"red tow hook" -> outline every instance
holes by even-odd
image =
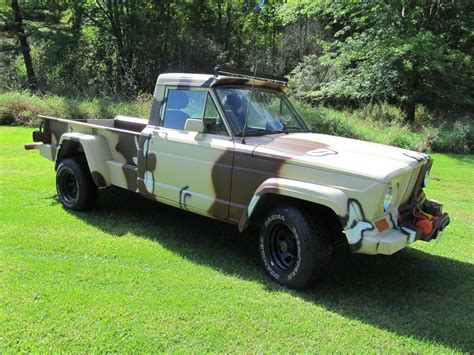
[[[442,213],[442,205],[439,204],[433,201],[426,201],[423,205],[423,209],[418,206],[413,209],[414,223],[415,227],[422,233],[422,240],[429,241],[437,237],[439,231],[441,231],[448,225],[450,221],[448,213]],[[433,214],[427,213],[429,212]]]
[[[433,229],[433,225],[434,223],[437,219],[437,217],[428,218],[424,216],[419,216],[421,217],[414,216],[417,220],[415,226],[421,230],[423,234],[423,240],[427,240],[432,233]]]

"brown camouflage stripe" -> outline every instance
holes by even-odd
[[[94,183],[100,188],[104,188],[107,186],[106,181],[104,177],[100,172],[96,171],[92,171],[91,173]]]

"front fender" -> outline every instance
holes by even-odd
[[[103,136],[99,135],[86,134],[77,132],[72,132],[68,133],[65,133],[61,136],[58,150],[56,154],[56,164],[65,157],[71,154],[75,153],[75,151],[68,151],[76,148],[69,148],[70,144],[67,143],[75,143],[80,145],[84,151],[93,180],[98,187],[105,187],[111,185],[111,181],[109,171],[106,162],[112,159],[107,142]]]
[[[331,209],[338,216],[347,216],[348,197],[344,192],[338,189],[321,185],[281,178],[270,178],[262,183],[257,189],[252,198],[249,204],[242,215],[239,224],[239,231],[243,231],[247,226],[250,219],[261,202],[261,198],[267,194],[274,194],[293,198],[325,206]]]

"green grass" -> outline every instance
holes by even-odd
[[[349,257],[337,255],[326,280],[313,290],[302,292],[290,291],[269,280],[259,263],[254,240],[248,235],[239,235],[234,227],[151,202],[126,191],[112,189],[103,192],[97,209],[86,213],[74,213],[64,210],[56,199],[53,165],[34,151],[24,151],[22,145],[31,141],[31,129],[18,127],[0,127],[0,352],[33,351],[149,351],[270,351],[430,352],[473,351],[474,279],[474,223],[474,156],[436,155],[428,195],[442,202],[453,220],[439,244],[418,242],[414,246],[391,257],[354,255]]]

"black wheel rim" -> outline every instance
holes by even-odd
[[[77,199],[78,193],[78,186],[77,181],[73,174],[67,171],[64,171],[61,177],[61,184],[60,184],[63,197],[66,201],[70,203],[73,202]]]
[[[297,243],[294,233],[286,224],[281,223],[274,226],[271,231],[269,241],[269,250],[271,258],[276,267],[283,271],[288,271],[293,267],[297,259],[298,254]]]

